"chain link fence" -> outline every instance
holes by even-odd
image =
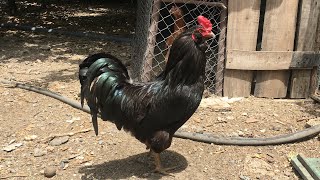
[[[196,1],[186,0],[147,0],[143,1],[138,1],[136,31],[133,43],[133,58],[134,60],[131,74],[135,78],[144,81],[152,80],[156,76],[164,69],[169,50],[172,44],[173,39],[175,38],[186,29],[197,25],[196,18],[201,14],[211,20],[216,38],[208,41],[209,47],[207,51],[206,82],[206,86],[209,91],[218,95],[222,95],[223,74],[225,57],[226,22],[227,18],[226,0],[217,0],[213,1],[207,0],[200,0]]]

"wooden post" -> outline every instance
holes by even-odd
[[[256,47],[260,12],[260,0],[230,0],[228,6],[228,12],[227,45],[227,51],[234,49],[242,50],[255,51]],[[224,86],[223,88],[224,96],[233,97],[246,97],[250,96],[253,71],[233,70],[226,69],[224,76]]]
[[[300,15],[298,18],[296,38],[296,44],[295,51],[313,51],[315,50],[314,46],[317,35],[316,35],[319,13],[320,4],[320,0],[301,0],[300,7],[299,6],[300,11]],[[310,93],[310,78],[312,73],[312,69],[301,69],[292,71],[291,81],[290,94],[290,98],[305,98],[309,97]]]
[[[266,0],[266,8],[264,24],[263,30],[262,45],[262,51],[292,51],[294,47],[294,41],[298,3],[299,0]],[[257,97],[282,98],[286,97],[287,93],[287,88],[290,72],[291,71],[258,71],[256,79],[256,85],[254,95]]]
[[[149,29],[149,33],[147,43],[146,57],[145,61],[143,65],[143,69],[142,78],[141,76],[142,81],[146,82],[150,80],[151,80],[151,76],[153,60],[154,56],[154,49],[156,41],[156,37],[158,29],[158,25],[159,15],[160,10],[161,0],[154,0],[152,11],[151,20],[151,24]]]
[[[311,71],[310,84],[310,91],[309,95],[311,96],[315,95],[319,86],[318,77],[318,67],[314,67]]]
[[[146,1],[137,1],[136,23],[135,28],[135,33],[133,37],[133,41],[131,42],[132,50],[132,55],[131,59],[132,63],[130,67],[128,67],[129,74],[131,78],[135,81],[141,81],[145,59],[145,54],[146,56],[148,38],[150,23],[152,8],[153,0],[148,0]]]
[[[218,41],[218,56],[216,77],[216,81],[215,94],[219,96],[222,96],[223,84],[223,76],[225,60],[225,45],[227,22],[227,11],[226,9],[222,9],[221,11],[220,18],[220,28],[221,30]],[[220,2],[226,5],[227,5],[227,0],[223,0]]]

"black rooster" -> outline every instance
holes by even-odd
[[[155,81],[146,83],[132,83],[128,74],[127,70],[120,60],[111,55],[102,53],[93,55],[84,60],[80,66],[79,77],[81,85],[81,102],[83,106],[84,97],[91,110],[92,120],[96,135],[98,134],[97,113],[100,113],[103,120],[113,122],[119,130],[123,129],[130,132],[137,139],[146,145],[154,155],[156,168],[155,171],[160,173],[167,174],[166,170],[162,168],[160,160],[160,153],[170,147],[173,135],[192,115],[196,110],[200,103],[204,89],[205,71],[206,60],[205,51],[207,48],[206,40],[213,37],[212,29],[212,25],[209,20],[202,16],[198,16],[198,20],[199,26],[182,33],[173,43],[165,70],[157,77]]]

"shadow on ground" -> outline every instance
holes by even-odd
[[[151,173],[154,168],[153,159],[154,158],[148,157],[148,153],[142,153],[135,155],[131,156],[124,159],[120,159],[107,162],[100,164],[89,166],[82,167],[79,169],[79,173],[84,175],[80,178],[84,180],[91,179],[126,179],[133,176],[141,178],[156,179],[161,179],[162,175],[155,173]],[[177,168],[169,172],[173,175],[184,170],[188,165],[186,158],[180,154],[172,151],[164,151],[161,156],[162,163],[164,167],[177,167]]]

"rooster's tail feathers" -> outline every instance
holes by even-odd
[[[84,79],[81,85],[81,104],[83,105],[85,98],[87,101],[87,103],[90,108],[92,117],[92,121],[96,135],[98,134],[98,126],[97,122],[98,104],[101,103],[107,103],[115,100],[116,96],[113,95],[117,88],[119,88],[130,79],[127,70],[124,66],[120,61],[116,59],[106,58],[100,58],[89,64],[89,69],[86,64],[86,66],[82,66],[82,68],[88,68],[83,79]],[[81,66],[80,66],[79,78],[80,78]],[[87,61],[83,63],[88,63]]]

